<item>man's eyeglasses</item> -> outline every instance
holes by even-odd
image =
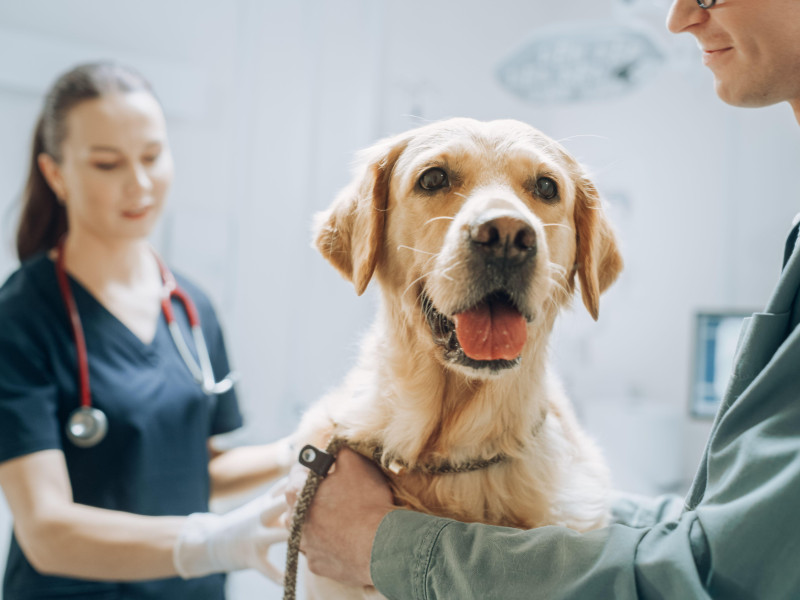
[[[704,9],[708,9],[712,7],[716,4],[716,0],[697,0],[697,4],[702,8]]]

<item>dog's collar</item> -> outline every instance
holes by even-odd
[[[497,454],[489,458],[478,458],[455,463],[447,460],[428,463],[418,463],[411,465],[401,458],[385,452],[382,446],[377,443],[348,441],[347,445],[355,451],[376,463],[385,471],[389,471],[395,475],[400,475],[407,472],[427,475],[448,474],[471,472],[485,469],[494,465],[506,462],[510,459],[509,455],[502,453]],[[547,417],[547,411],[533,429],[533,436],[537,435],[541,429]]]
[[[474,459],[456,463],[446,460],[428,463],[420,463],[409,465],[405,460],[385,452],[381,445],[357,444],[350,447],[366,457],[371,459],[383,469],[399,476],[405,472],[429,475],[463,473],[485,469],[493,465],[508,461],[510,457],[503,452],[487,459]]]

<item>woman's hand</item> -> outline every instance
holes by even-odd
[[[207,513],[194,513],[187,518],[175,544],[173,558],[176,570],[184,578],[197,577],[211,573],[231,571],[248,568],[256,569],[279,585],[283,583],[283,571],[269,561],[268,550],[274,544],[284,542],[288,537],[288,532],[280,525],[279,518],[288,508],[282,494],[275,495],[275,490],[269,490],[246,504],[222,515]],[[280,481],[275,488],[283,487]]]
[[[372,585],[370,562],[373,541],[379,525],[384,516],[395,509],[392,493],[386,480],[380,470],[372,463],[355,452],[345,448],[340,451],[332,469],[322,482],[313,500],[304,525],[300,548],[306,557],[309,568],[312,572],[347,584],[363,586]],[[305,481],[308,470],[297,464],[290,474],[286,497],[290,510],[285,520],[287,527],[291,525],[291,518],[298,495]]]

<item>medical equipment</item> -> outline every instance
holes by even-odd
[[[192,300],[178,285],[173,275],[154,251],[161,275],[163,286],[162,308],[170,334],[181,357],[195,380],[206,395],[221,394],[231,389],[237,377],[233,371],[218,383],[215,379],[208,350],[200,325],[199,314]],[[108,430],[108,422],[104,413],[92,406],[88,364],[88,355],[81,321],[64,266],[64,238],[57,245],[56,272],[61,293],[69,315],[78,359],[78,363],[81,406],[70,414],[66,427],[67,437],[78,447],[93,447],[105,438]],[[171,300],[174,295],[182,303],[187,314],[199,361],[195,360],[181,332],[173,311]]]
[[[623,95],[638,87],[658,73],[668,57],[649,29],[631,23],[615,21],[586,23],[568,23],[539,29],[526,41],[501,62],[496,69],[495,75],[501,86],[525,101],[542,106],[602,100]]]
[[[696,313],[694,331],[694,349],[691,368],[690,411],[693,418],[715,418],[732,374],[741,333],[746,320],[757,310],[753,310],[741,310],[733,311],[723,310],[711,312],[703,311]]]

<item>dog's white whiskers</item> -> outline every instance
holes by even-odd
[[[431,222],[439,220],[454,220],[454,217],[450,216],[440,216],[429,219],[422,225],[424,226],[431,223]]]
[[[564,298],[565,299],[569,297],[570,295],[569,291],[563,286],[562,286],[555,282],[553,282],[554,290],[555,288],[555,293],[559,296]]]
[[[548,278],[552,284],[560,288],[567,293],[568,289],[568,270],[559,265],[551,264],[550,267],[550,271],[548,274]]]
[[[464,199],[467,199],[467,196],[461,193],[455,192],[453,192],[453,194]]]
[[[448,271],[460,265],[462,261],[459,261],[445,267],[434,268],[424,273],[419,277],[410,283],[408,287],[405,289],[401,295],[401,297],[405,295],[416,283],[434,273],[437,273],[443,277],[451,281],[455,280],[447,274]]]
[[[416,283],[423,279],[427,276],[436,271],[436,269],[434,269],[425,273],[424,273],[409,284],[409,286],[405,289],[401,295],[401,297],[405,295]]]
[[[406,249],[423,254],[424,254],[432,256],[436,256],[439,254],[437,253],[433,253],[425,251],[405,245],[399,245],[398,244],[397,249]]]
[[[567,273],[567,268],[563,266],[553,262],[549,262],[548,267],[550,271],[562,275],[562,277],[565,277]]]
[[[592,179],[596,179],[598,175],[604,174],[610,169],[621,163],[621,160],[614,160],[605,165],[601,167],[593,167],[591,170],[591,175]]]
[[[560,289],[565,292],[567,291],[566,283],[562,280],[552,277],[548,277],[549,280],[552,285]]]
[[[559,143],[561,143],[575,139],[582,138],[595,138],[599,139],[608,140],[609,137],[596,134],[577,134],[570,136],[556,140]]]
[[[543,145],[541,148],[542,151],[547,151],[551,149],[552,148],[557,148],[561,145],[560,144],[557,140],[552,140],[552,142],[546,145]]]
[[[548,278],[552,285],[556,286],[566,291],[566,282],[563,276],[559,277],[560,273],[553,274],[551,273]]]
[[[565,295],[569,295],[569,291],[565,284],[559,281],[558,281],[551,279],[551,281],[552,285]]]
[[[424,124],[434,123],[437,120],[423,117],[423,116],[410,113],[406,113],[401,115],[401,117],[410,119],[418,122]]]
[[[562,308],[561,307],[554,297],[548,297],[548,301],[551,306],[554,310],[558,311]]]
[[[463,261],[459,261],[442,268],[441,267],[439,273],[446,276],[447,272],[461,265]]]
[[[548,263],[548,269],[547,278],[553,287],[554,289],[554,294],[562,297],[565,299],[571,295],[568,285],[567,277],[568,275],[568,270],[564,267],[556,263]],[[553,298],[554,306],[558,307],[558,306]]]
[[[544,223],[543,226],[546,227],[561,227],[566,229],[572,232],[572,228],[567,225],[559,223]]]

